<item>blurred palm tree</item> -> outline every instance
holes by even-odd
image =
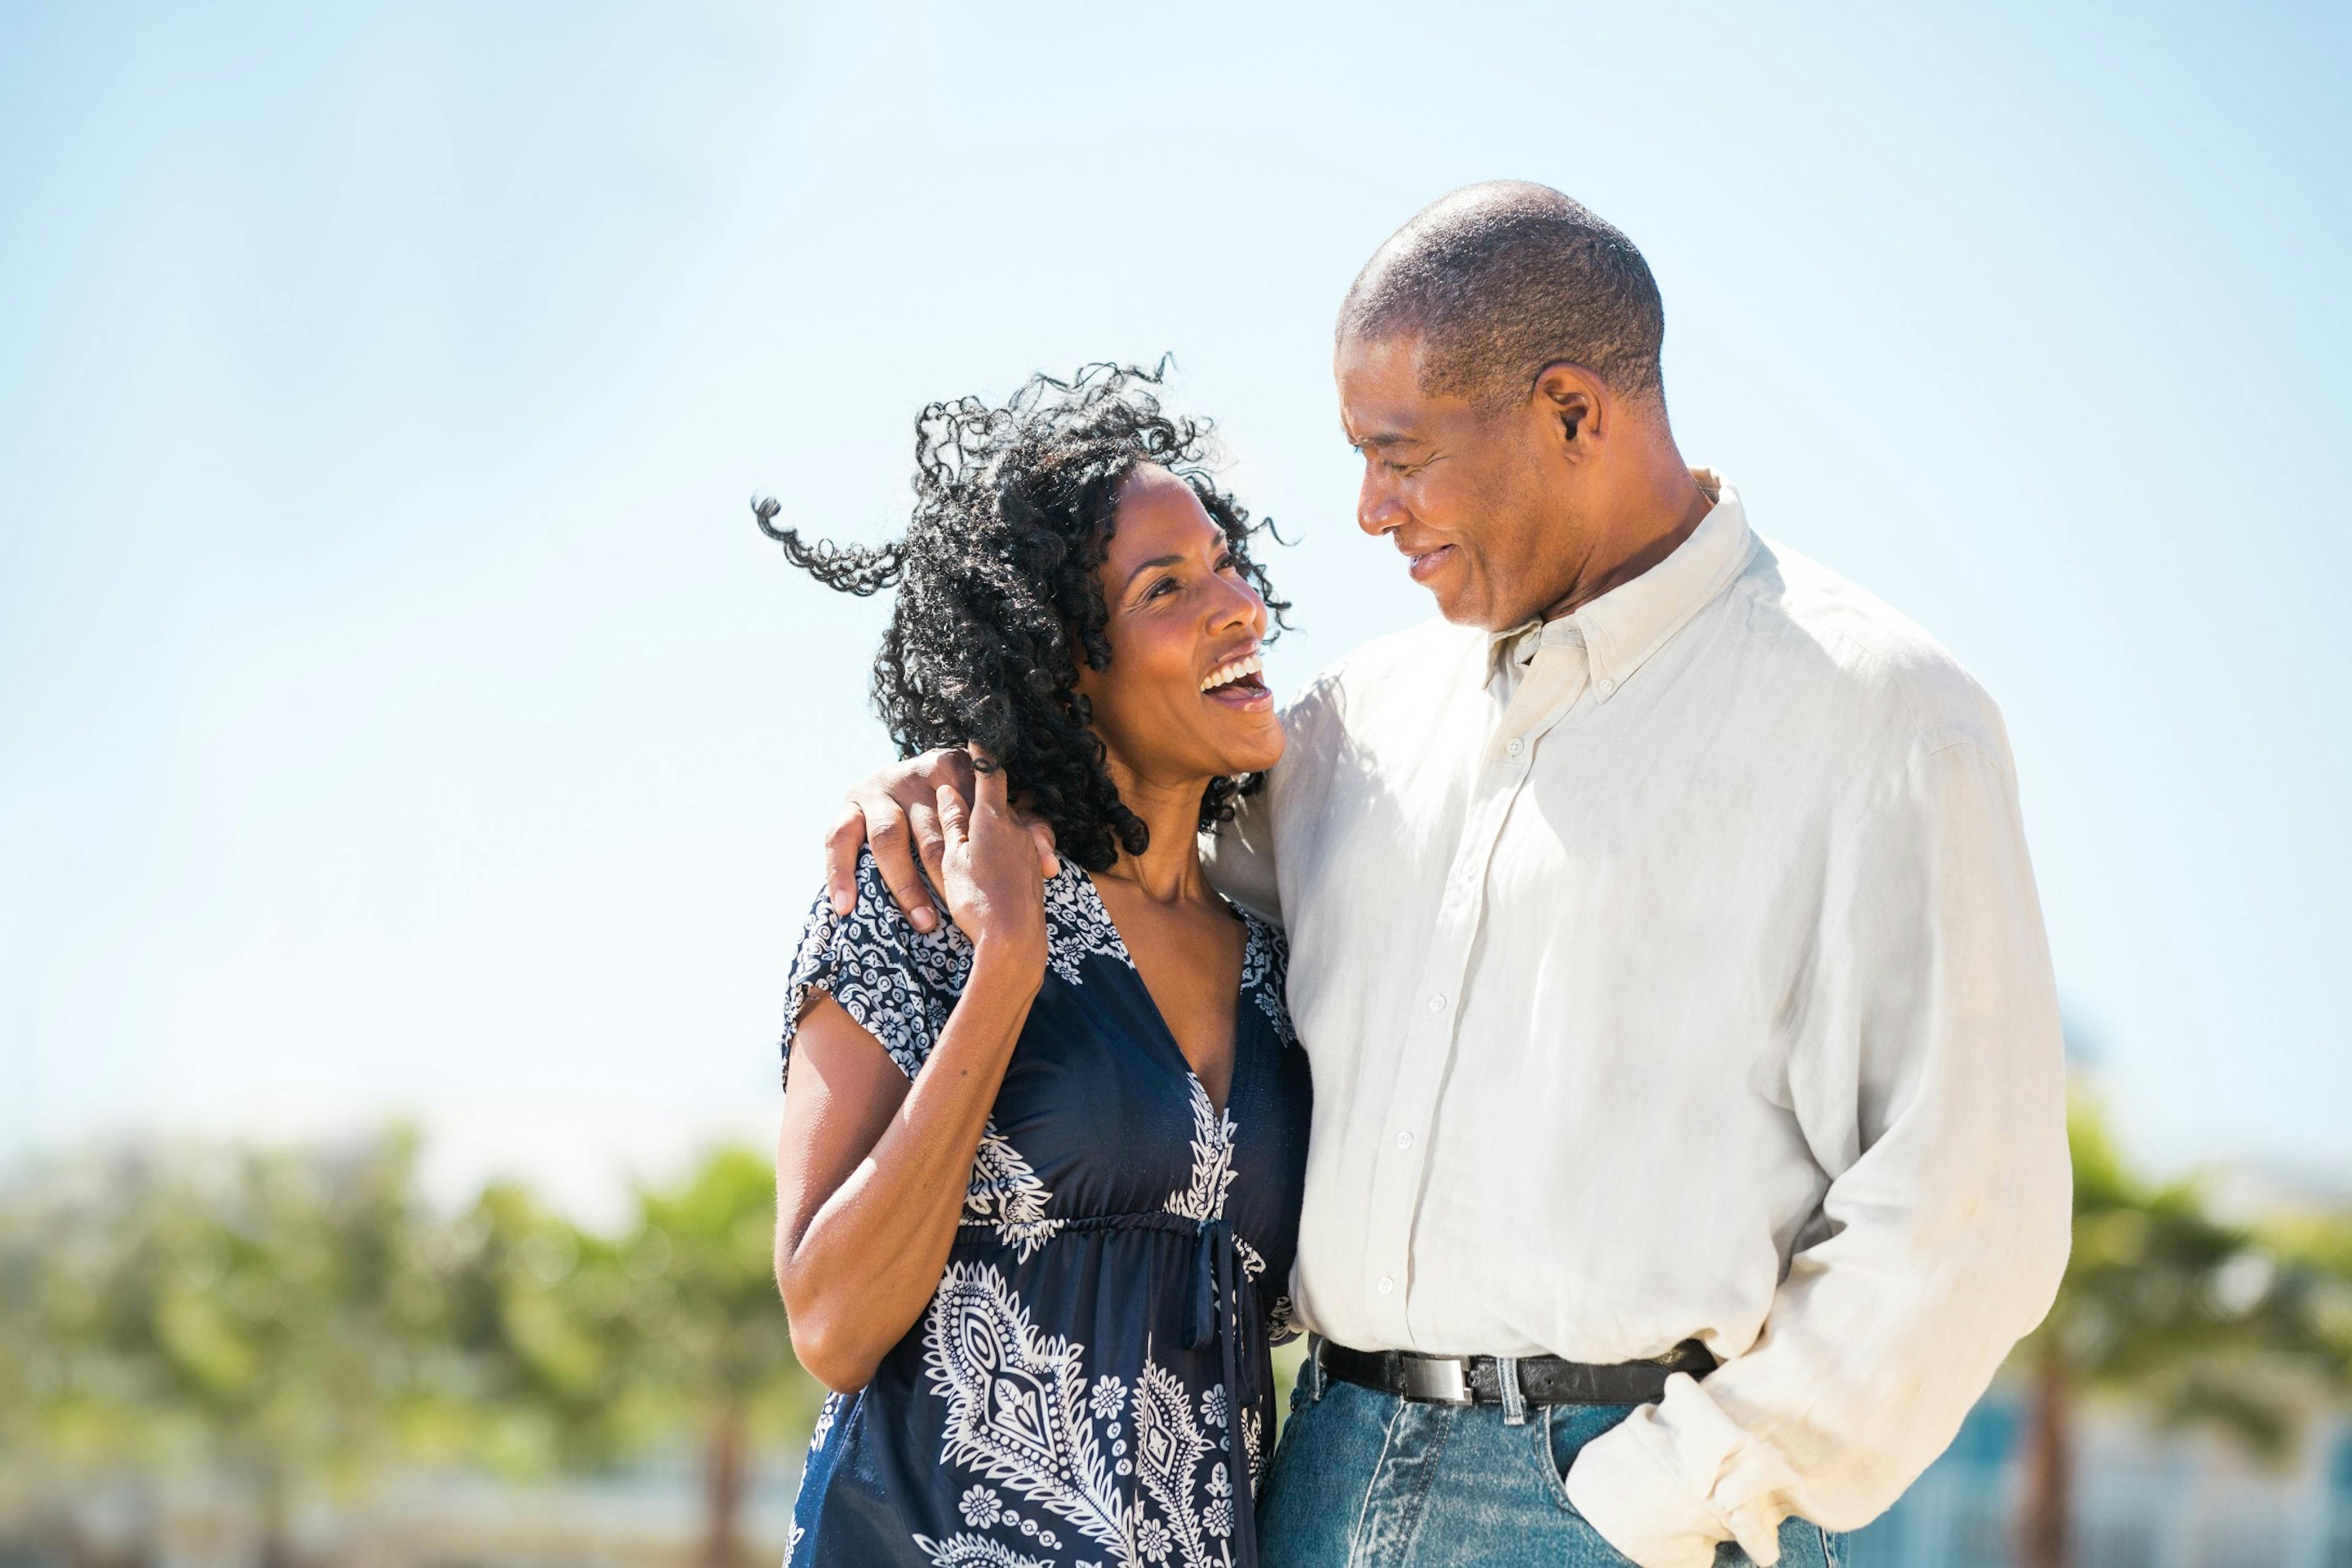
[[[805,1426],[821,1392],[796,1363],[774,1280],[772,1242],[776,1203],[772,1170],[768,1162],[746,1149],[712,1152],[679,1186],[640,1193],[640,1223],[621,1247],[631,1268],[659,1293],[658,1332],[642,1348],[639,1373],[700,1427],[707,1517],[700,1558],[706,1568],[739,1568],[743,1554],[739,1525],[751,1437]]]
[[[2283,1453],[2313,1407],[2314,1372],[2340,1384],[2352,1338],[2330,1328],[2340,1287],[2309,1254],[2286,1250],[2209,1215],[2194,1183],[2150,1185],[2127,1169],[2093,1102],[2079,1098],[2069,1117],[2074,1185],[2073,1253],[2053,1311],[2017,1352],[2030,1386],[2018,1549],[2021,1568],[2065,1568],[2070,1560],[2076,1408],[2084,1392],[2126,1394],[2168,1426],[2200,1425],[2221,1430],[2264,1457]]]
[[[441,1398],[433,1451],[461,1455],[508,1477],[609,1465],[637,1446],[652,1431],[646,1392],[634,1374],[635,1356],[662,1329],[658,1282],[643,1278],[615,1244],[556,1215],[519,1184],[496,1182],[437,1236],[435,1248],[447,1360],[436,1381]]]

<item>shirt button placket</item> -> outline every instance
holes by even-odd
[[[1513,769],[1490,779],[1465,825],[1464,837],[1448,877],[1430,958],[1420,980],[1423,1016],[1408,1033],[1390,1119],[1391,1148],[1380,1159],[1375,1199],[1390,1217],[1381,1246],[1373,1249],[1371,1285],[1384,1310],[1380,1313],[1399,1344],[1415,1345],[1410,1325],[1412,1298],[1399,1284],[1410,1279],[1411,1254],[1428,1149],[1428,1126],[1436,1114],[1438,1088],[1452,1055],[1458,1016],[1454,1005],[1464,980],[1479,919],[1486,870],[1500,825],[1524,773]]]
[[[1383,1220],[1380,1242],[1368,1258],[1370,1282],[1381,1304],[1380,1317],[1396,1343],[1412,1344],[1408,1319],[1410,1294],[1400,1287],[1410,1279],[1410,1257],[1427,1148],[1426,1125],[1436,1110],[1436,1092],[1452,1047],[1453,1015],[1451,988],[1458,984],[1475,923],[1475,890],[1464,879],[1467,854],[1450,877],[1429,962],[1421,977],[1422,1016],[1408,1032],[1388,1124],[1388,1146],[1378,1160],[1374,1195]]]
[[[1385,1217],[1383,1242],[1368,1259],[1378,1278],[1373,1281],[1389,1336],[1397,1343],[1411,1344],[1401,1281],[1409,1279],[1410,1251],[1423,1166],[1418,1128],[1410,1123],[1429,1114],[1433,1092],[1428,1068],[1443,1059],[1447,1043],[1441,1016],[1428,1010],[1406,1037],[1406,1057],[1398,1078],[1398,1093],[1391,1111],[1389,1147],[1380,1163],[1383,1179],[1379,1184],[1378,1199]]]

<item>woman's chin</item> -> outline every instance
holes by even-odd
[[[1279,761],[1285,748],[1285,736],[1279,723],[1269,715],[1265,733],[1250,736],[1246,742],[1237,742],[1224,748],[1220,773],[1225,776],[1265,772]]]

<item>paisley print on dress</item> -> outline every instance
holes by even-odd
[[[971,971],[972,944],[949,921],[929,933],[918,932],[891,900],[868,852],[861,860],[856,899],[848,915],[835,915],[827,896],[818,897],[788,973],[782,1047],[784,1074],[788,1081],[791,1044],[813,991],[824,991],[885,1047],[894,1063],[912,1079],[927,1058]]]
[[[1069,1524],[1125,1568],[1175,1561],[1189,1568],[1223,1568],[1231,1562],[1232,1487],[1218,1443],[1208,1435],[1227,1418],[1227,1394],[1222,1383],[1200,1391],[1197,1407],[1185,1383],[1147,1357],[1132,1391],[1132,1443],[1121,1417],[1129,1411],[1129,1391],[1117,1376],[1085,1378],[1083,1344],[1037,1331],[1020,1299],[995,1268],[950,1265],[922,1330],[925,1369],[933,1392],[949,1405],[940,1461],[992,1482]],[[1049,1544],[1052,1532],[1014,1506],[996,1510],[992,1489],[976,1484],[964,1493],[963,1518],[975,1527],[992,1518]]]
[[[1247,928],[1241,987],[1243,994],[1250,997],[1272,1023],[1284,1044],[1294,1047],[1299,1045],[1286,1006],[1287,948],[1270,925],[1244,910],[1243,914]]]
[[[1030,1164],[991,1121],[986,1125],[975,1158],[966,1197],[964,1224],[987,1225],[1025,1263],[1065,1223],[1045,1214],[1051,1195]]]
[[[1164,1205],[1167,1212],[1197,1221],[1208,1221],[1223,1217],[1226,1195],[1234,1177],[1234,1158],[1235,1126],[1230,1112],[1221,1114],[1213,1105],[1197,1074],[1189,1079],[1190,1103],[1193,1122],[1190,1186],[1170,1194]]]
[[[929,1555],[935,1568],[1056,1568],[1051,1561],[1021,1554],[1009,1546],[983,1537],[959,1532],[941,1543],[919,1533],[913,1537],[916,1544]]]
[[[1234,1089],[1219,1110],[1165,1029],[1090,877],[1068,863],[1045,886],[1049,964],[977,1145],[950,1259],[925,1310],[856,1394],[828,1397],[820,1413],[793,1521],[788,1568],[1245,1568],[1255,1562],[1252,1503],[1272,1409],[1266,1334],[1286,1320],[1287,1306],[1266,1287],[1288,1273],[1295,1242],[1310,1089],[1306,1054],[1292,1048],[1280,1007],[1281,935],[1250,918],[1236,1009]],[[837,920],[820,899],[793,960],[783,1053],[814,993],[832,994],[912,1079],[925,1068],[970,974],[971,946],[951,925],[923,937],[900,918],[869,857],[861,860],[856,908]],[[1204,1319],[1204,1268],[1230,1284],[1222,1305]]]
[[[1091,883],[1075,863],[1065,859],[1057,875],[1045,883],[1045,900],[1049,930],[1048,963],[1068,984],[1082,984],[1084,960],[1090,955],[1112,958],[1132,968],[1132,961],[1115,925]]]

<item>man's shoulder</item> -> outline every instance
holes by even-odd
[[[1828,682],[1856,720],[1874,720],[1891,735],[1916,741],[1970,741],[2005,753],[2006,742],[1999,709],[1987,690],[1945,646],[1909,616],[1831,568],[1783,545],[1761,540],[1755,557],[1734,588],[1734,595],[1773,662],[1806,682]]]
[[[1477,665],[1488,647],[1487,634],[1433,616],[1404,629],[1370,639],[1323,667],[1286,712],[1286,724],[1343,721],[1350,709],[1391,698],[1427,695],[1433,680],[1440,687]]]

